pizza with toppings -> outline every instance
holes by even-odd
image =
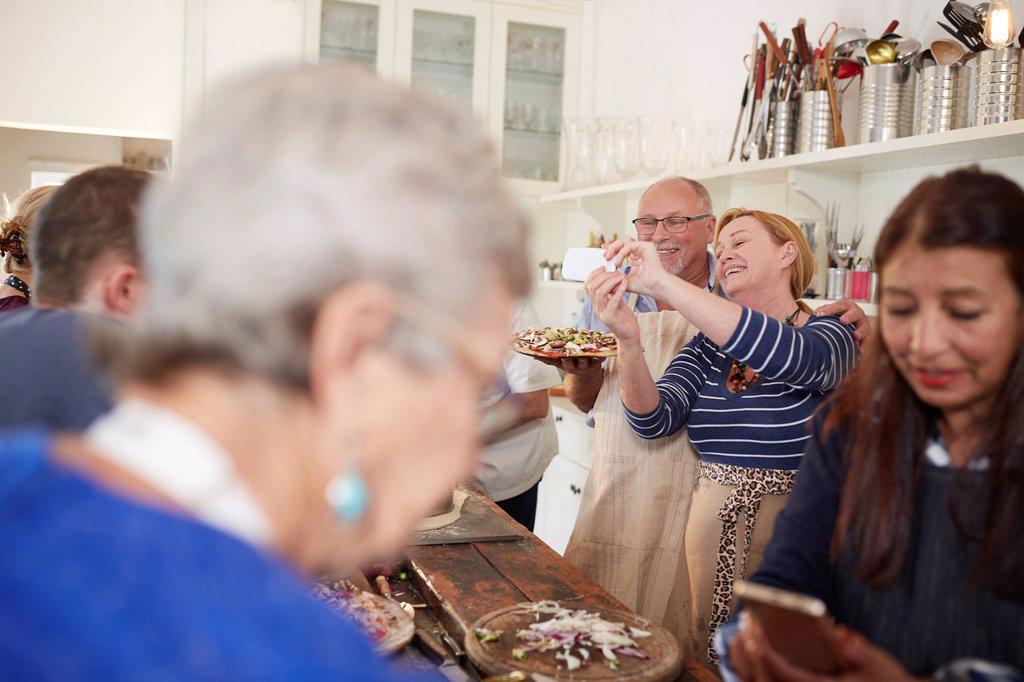
[[[545,327],[537,329],[531,328],[513,334],[510,341],[511,350],[524,354],[539,357],[557,358],[608,357],[617,355],[617,343],[614,335],[591,330],[575,328],[559,328]]]
[[[367,634],[378,652],[386,654],[394,653],[404,647],[412,638],[415,626],[413,622],[397,603],[372,593],[353,588],[347,581],[337,581],[326,580],[314,584],[313,595],[316,599],[334,608],[347,616]]]

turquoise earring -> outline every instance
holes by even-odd
[[[369,492],[363,477],[359,474],[352,472],[338,475],[329,482],[325,491],[327,501],[338,518],[347,523],[354,523],[360,520],[364,515],[368,506]]]

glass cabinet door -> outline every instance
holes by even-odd
[[[488,50],[491,9],[489,3],[472,0],[399,0],[397,14],[396,47],[396,78],[416,90],[426,92],[461,109],[485,115],[487,106],[487,82],[489,65]]]
[[[560,168],[560,143],[565,65],[566,32],[564,28],[509,22],[507,31],[503,123],[503,160],[505,177],[543,181],[558,181]]]
[[[319,58],[321,62],[343,61],[360,63],[375,72],[378,68],[378,53],[380,26],[380,12],[378,6],[341,0],[322,0],[320,22]]]
[[[428,92],[466,111],[473,111],[473,62],[475,43],[475,17],[440,13],[416,9],[413,14],[412,58],[411,63],[410,85],[415,90]]]

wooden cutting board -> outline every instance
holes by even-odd
[[[470,492],[463,504],[460,517],[451,524],[435,530],[416,532],[410,540],[408,545],[435,545],[516,540],[528,535],[527,531],[507,517],[502,517],[486,506],[474,493]]]
[[[537,621],[533,614],[516,614],[522,607],[514,606],[493,611],[477,620],[466,635],[465,648],[468,656],[475,666],[488,675],[504,674],[515,671],[538,674],[559,680],[634,682],[657,682],[674,680],[680,675],[682,668],[680,651],[674,636],[666,630],[625,611],[595,608],[580,604],[581,609],[598,613],[606,620],[618,622],[652,632],[651,636],[638,641],[638,648],[651,657],[647,660],[619,655],[620,668],[612,670],[598,648],[590,647],[591,659],[587,664],[571,672],[564,668],[565,663],[554,658],[555,652],[530,652],[525,660],[520,661],[514,658],[511,652],[517,645],[515,633]],[[503,632],[497,642],[481,642],[474,634],[477,628]]]

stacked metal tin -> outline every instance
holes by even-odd
[[[916,72],[910,64],[892,63],[867,65],[863,70],[859,104],[859,143],[865,143],[898,138],[912,135],[914,127],[914,102],[916,94]]]
[[[1013,47],[986,50],[978,53],[975,74],[976,83],[975,96],[975,125],[985,125],[1024,118],[1024,89],[1021,82],[1024,69],[1024,49]]]
[[[776,100],[770,104],[772,124],[770,134],[769,157],[774,158],[784,157],[793,154],[796,146],[797,120],[797,102],[790,100]]]
[[[969,95],[970,91],[969,68],[963,64],[934,65],[923,68],[920,74],[916,123],[916,134],[928,134],[963,128],[969,126]]]
[[[828,149],[834,147],[834,131],[832,114],[827,91],[823,90],[810,90],[801,93],[799,99],[799,111],[796,149],[798,153],[803,153]],[[836,99],[840,99],[837,92]]]

